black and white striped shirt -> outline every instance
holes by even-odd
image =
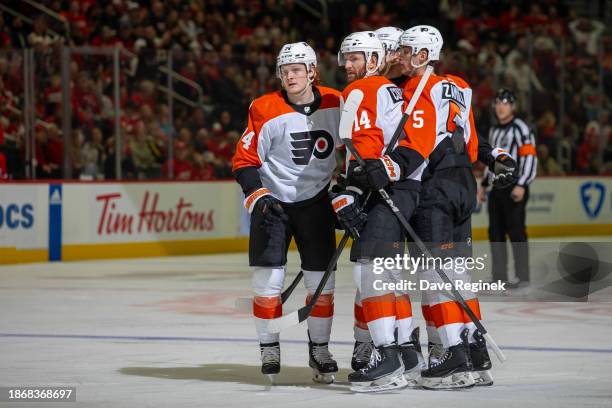
[[[535,138],[534,133],[523,120],[515,117],[508,124],[493,126],[489,132],[489,142],[493,148],[498,148],[506,150],[517,163],[518,169],[518,178],[517,185],[523,186],[527,186],[535,179],[537,167],[537,156],[535,146]],[[488,170],[485,174],[491,179],[492,175]]]

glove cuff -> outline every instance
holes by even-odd
[[[350,191],[355,193],[360,196],[362,196],[364,192],[358,187],[354,185],[350,185],[346,187],[346,191]]]
[[[509,152],[507,150],[499,148],[495,148],[491,151],[491,155],[492,155],[494,159],[496,159],[501,155],[505,155],[510,156]]]
[[[341,210],[353,204],[354,204],[355,200],[354,196],[350,194],[341,194],[332,199],[332,206],[335,212],[337,213]]]
[[[401,180],[401,168],[399,164],[391,159],[390,155],[383,155],[380,159],[382,162],[385,170],[390,181],[394,182]]]
[[[266,195],[272,195],[269,189],[263,187],[256,190],[247,196],[244,201],[244,206],[250,215],[254,208],[257,201],[262,197]]]

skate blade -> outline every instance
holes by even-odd
[[[407,386],[410,387],[420,387],[421,383],[421,376],[420,371],[421,373],[420,367],[417,365],[416,367],[410,370],[404,372],[403,375],[408,384]]]
[[[335,380],[335,372],[331,373],[322,373],[315,369],[313,369],[313,376],[312,378],[313,382],[317,383],[326,384],[332,384]]]
[[[473,373],[475,382],[475,386],[491,386],[495,383],[494,382],[493,378],[489,370],[486,370],[482,371],[476,371]]]
[[[377,380],[372,382],[352,383],[354,385],[349,389],[356,393],[375,393],[404,388],[408,386],[408,381],[404,377],[403,373],[398,374],[394,373],[390,375]]]
[[[462,389],[474,387],[475,383],[474,378],[470,372],[462,372],[458,373],[454,373],[445,377],[421,377],[421,386],[426,389],[433,390],[445,390]]]

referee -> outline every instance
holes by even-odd
[[[492,147],[506,150],[517,162],[518,167],[517,182],[509,188],[503,189],[492,189],[488,203],[489,225],[488,233],[491,244],[491,249],[493,268],[493,281],[500,280],[508,283],[505,287],[514,288],[528,285],[530,279],[526,227],[526,205],[529,194],[529,185],[536,177],[537,161],[534,133],[523,120],[515,117],[515,107],[516,97],[512,91],[503,88],[498,90],[495,100],[495,113],[498,121],[497,125],[492,127],[489,133],[489,141]],[[508,266],[506,242],[506,234],[511,241],[515,264],[515,270],[518,282],[508,282]],[[490,183],[491,173],[486,171],[478,195],[479,201],[486,202],[486,190]]]

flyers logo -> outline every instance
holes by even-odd
[[[316,131],[299,132],[291,133],[292,159],[295,164],[300,165],[307,165],[313,155],[318,159],[325,159],[330,156],[334,148],[334,144],[332,136],[327,131],[321,130],[314,130]]]

